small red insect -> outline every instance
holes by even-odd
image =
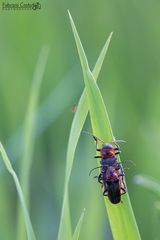
[[[123,141],[121,140],[113,141],[110,143],[105,143],[94,135],[92,135],[96,143],[96,150],[101,153],[100,154],[100,155],[94,157],[97,158],[101,158],[99,167],[96,167],[91,170],[90,173],[95,170],[95,169],[100,168],[100,173],[97,177],[96,175],[95,178],[98,178],[98,182],[102,184],[103,190],[103,195],[108,197],[111,202],[111,203],[116,204],[121,202],[121,195],[125,194],[127,191],[123,178],[125,174],[124,173],[122,168],[122,164],[118,161],[116,154],[120,154],[120,146],[119,148],[118,142]],[[102,142],[103,142],[102,148],[98,148],[98,140]]]

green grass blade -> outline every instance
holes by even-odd
[[[160,182],[157,180],[149,176],[145,175],[141,174],[143,175],[135,175],[134,178],[134,183],[135,183],[140,186],[146,189],[155,194],[159,197],[160,197]]]
[[[78,240],[79,238],[80,233],[83,221],[84,217],[85,210],[84,208],[83,212],[82,212],[76,227],[74,232],[72,240]]]
[[[68,187],[65,183],[64,195],[63,197],[62,210],[61,215],[59,228],[58,235],[58,240],[71,239],[72,237],[72,233],[71,220],[70,213],[69,200],[68,191]]]
[[[82,129],[87,116],[88,110],[87,100],[85,90],[84,90],[79,101],[76,113],[75,113],[71,128],[68,145],[67,151],[66,166],[65,182],[64,193],[60,223],[59,231],[58,236],[58,240],[64,240],[67,235],[69,240],[70,239],[72,235],[70,234],[72,233],[71,226],[71,222],[67,219],[70,219],[70,216],[68,216],[69,212],[68,191],[68,186],[72,168],[75,151],[81,131]],[[96,80],[99,74],[103,62],[108,49],[112,34],[111,32],[101,52],[94,68],[93,73],[95,77],[95,81]]]
[[[34,147],[35,140],[34,136],[36,113],[37,104],[40,90],[41,83],[43,78],[45,68],[48,56],[48,52],[49,50],[47,46],[43,47],[40,53],[37,64],[34,74],[33,79],[29,101],[28,108],[25,118],[24,128],[23,145],[23,153],[20,171],[20,180],[23,191],[28,206],[29,208],[29,187],[30,171],[32,162],[32,158]],[[18,226],[17,233],[17,239],[21,240],[25,240],[25,234],[26,236],[24,225],[22,213],[20,208],[18,208],[18,221],[17,228]]]
[[[107,40],[102,50],[101,51],[101,52],[99,56],[92,72],[93,76],[94,76],[94,80],[97,80],[98,77],[103,63],[105,57],[110,43],[112,36],[113,32],[111,32],[108,38],[107,39]]]
[[[32,226],[28,212],[24,198],[23,194],[19,181],[15,172],[13,169],[11,164],[6,153],[4,148],[3,147],[1,143],[0,144],[0,152],[2,156],[3,161],[7,169],[12,176],[15,183],[18,194],[20,200],[21,206],[23,212],[23,216],[25,221],[25,225],[27,234],[27,239],[30,240],[36,240],[33,230]]]
[[[70,177],[70,176],[73,163],[74,155],[78,140],[86,118],[88,112],[88,108],[86,94],[85,90],[84,90],[79,101],[76,113],[75,113],[71,128],[69,139],[67,154],[66,174],[65,180],[66,178],[66,180],[67,185]],[[99,74],[105,57],[107,52],[112,35],[112,33],[111,32],[101,52],[95,65],[93,71],[93,75],[96,82],[97,79]],[[70,17],[70,12],[69,15]]]
[[[94,134],[102,139],[107,142],[112,140],[114,138],[113,135],[110,122],[108,116],[100,91],[98,87],[88,66],[88,62],[77,32],[76,28],[70,14],[71,24],[77,47],[82,67],[84,76],[84,78],[87,94],[88,103],[89,107],[92,126]],[[124,239],[131,239],[136,240],[140,239],[140,237],[138,229],[135,218],[133,213],[128,194],[123,197],[123,204],[114,205],[109,202],[107,198],[105,198],[105,205],[107,210],[112,231],[113,236],[115,240]]]

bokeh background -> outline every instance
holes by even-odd
[[[136,0],[126,1],[115,1],[103,0],[97,1],[85,0],[77,1],[69,0],[63,1],[54,0],[52,1],[41,1],[42,9],[35,11],[0,11],[0,138],[6,149],[16,171],[19,177],[19,169],[22,153],[22,147],[20,143],[20,138],[28,104],[33,75],[38,57],[42,47],[46,44],[50,47],[49,55],[41,88],[38,107],[41,113],[36,122],[39,127],[39,133],[36,138],[30,180],[30,197],[31,203],[30,212],[33,225],[38,239],[57,239],[62,202],[67,144],[71,125],[74,114],[71,110],[73,105],[77,103],[84,87],[83,78],[79,60],[67,13],[68,8],[71,12],[88,58],[92,70],[101,49],[111,31],[114,32],[108,52],[98,82],[101,91],[108,110],[109,115],[116,138],[126,140],[128,144],[123,144],[121,158],[132,160],[136,166],[132,166],[126,173],[126,179],[133,208],[142,238],[146,240],[151,239],[157,239],[160,234],[160,215],[154,204],[159,200],[156,196],[136,185],[133,181],[134,175],[143,173],[160,180],[160,154],[159,150],[160,138],[160,27],[160,1],[140,1]],[[73,230],[84,207],[86,208],[85,217],[80,239],[112,239],[103,202],[103,198],[99,184],[95,180],[88,176],[90,169],[97,165],[93,157],[95,153],[95,147],[92,137],[82,133],[77,149],[70,184],[70,201]],[[16,239],[17,215],[18,198],[13,180],[4,167],[1,160],[0,171],[0,239],[9,240]],[[91,131],[89,116],[83,129]]]

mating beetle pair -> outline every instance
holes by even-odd
[[[118,160],[116,155],[120,154],[120,149],[118,143],[118,142],[122,140],[113,141],[110,143],[105,143],[101,140],[96,137],[96,136],[92,135],[96,143],[96,150],[101,153],[100,154],[100,155],[94,157],[97,158],[101,158],[99,167],[96,167],[91,170],[90,173],[95,170],[95,169],[100,168],[100,173],[97,177],[96,175],[95,178],[98,178],[98,182],[102,184],[103,190],[103,195],[108,197],[111,202],[111,203],[116,204],[121,202],[121,195],[125,194],[127,192],[123,177],[124,177],[124,173],[121,164]],[[98,148],[98,140],[102,142],[103,142],[102,148]]]

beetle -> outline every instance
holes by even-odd
[[[98,180],[102,185],[104,189],[103,194],[104,196],[108,196],[109,199],[111,203],[116,204],[121,202],[121,195],[126,193],[126,188],[123,179],[124,174],[120,167],[118,169],[113,166],[108,166],[103,172],[101,169],[101,172],[98,177]]]
[[[100,168],[100,173],[97,177],[96,175],[95,178],[98,178],[98,182],[102,184],[103,190],[103,196],[108,196],[109,199],[111,203],[116,204],[120,203],[121,201],[121,195],[125,194],[127,192],[125,184],[123,178],[125,174],[124,174],[121,163],[119,162],[117,157],[116,155],[120,154],[120,148],[118,144],[118,142],[125,142],[121,140],[120,140],[109,142],[111,143],[106,143],[98,138],[96,136],[92,135],[96,143],[96,150],[101,153],[100,154],[93,157],[97,158],[101,158],[100,162],[100,166],[92,169],[89,174],[96,169]],[[98,148],[98,140],[102,142],[103,142],[102,148]],[[116,146],[114,148],[113,144],[114,145]]]

